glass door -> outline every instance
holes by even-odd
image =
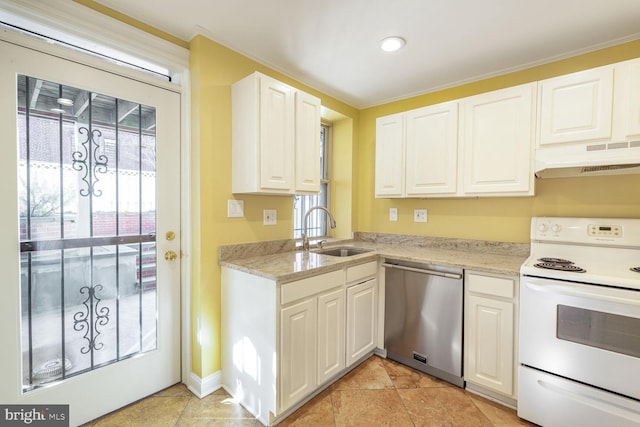
[[[180,381],[180,203],[180,95],[175,92],[0,41],[0,55],[7,59],[0,67],[0,85],[3,94],[0,111],[4,157],[1,168],[5,184],[1,189],[4,207],[0,227],[7,238],[0,248],[2,269],[5,273],[0,309],[5,349],[0,352],[3,376],[11,379],[0,386],[1,403],[70,404],[71,425],[85,422]]]

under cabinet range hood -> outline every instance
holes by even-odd
[[[620,175],[625,174],[640,174],[640,141],[630,141],[626,142],[598,143],[562,146],[543,147],[535,150],[535,178],[554,178],[588,176]]]

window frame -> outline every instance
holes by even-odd
[[[324,133],[324,140],[321,139],[321,149],[320,193],[308,195],[294,195],[293,212],[294,219],[293,224],[293,238],[297,241],[301,241],[301,234],[304,227],[304,216],[306,212],[310,207],[320,205],[325,207],[331,211],[331,175],[332,169],[331,162],[333,135],[333,131],[332,124],[327,122],[321,122],[321,133],[320,138]],[[310,224],[316,223],[316,225],[308,228],[310,238],[317,239],[322,239],[330,237],[329,234],[328,219],[325,213],[318,210],[310,215]],[[318,203],[312,204],[308,200],[312,197],[322,197],[324,186],[324,204]],[[313,231],[318,229],[319,226],[322,231],[318,234]],[[297,208],[298,204],[303,207]]]

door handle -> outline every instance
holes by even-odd
[[[554,284],[538,283],[534,280],[528,280],[525,285],[529,289],[539,292],[545,292],[592,300],[632,306],[640,306],[640,302],[632,295],[633,291],[617,290],[615,295],[610,295],[606,293],[602,292],[595,288],[593,290],[587,289],[583,289],[583,285],[576,284],[568,286],[560,284]]]
[[[175,251],[171,250],[170,250],[166,252],[164,256],[165,260],[170,261],[175,261],[178,257],[177,253]]]

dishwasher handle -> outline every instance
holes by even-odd
[[[433,270],[418,268],[411,267],[400,265],[388,263],[382,263],[382,266],[386,268],[391,268],[419,273],[424,274],[442,277],[454,279],[458,280],[462,279],[462,274],[442,272]]]

